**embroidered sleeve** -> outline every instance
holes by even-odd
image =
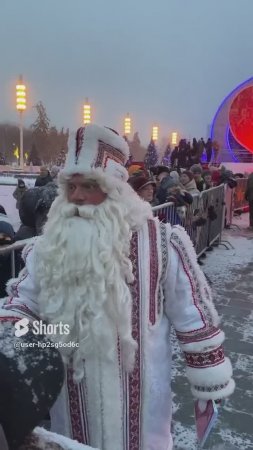
[[[169,243],[169,262],[164,286],[165,300],[165,311],[175,328],[178,339],[185,356],[187,366],[186,373],[191,385],[191,389],[195,397],[205,399],[216,399],[226,397],[234,391],[234,382],[232,378],[232,367],[229,359],[225,357],[222,345],[225,337],[219,326],[219,318],[213,303],[211,291],[205,277],[198,264],[196,255],[189,237],[181,226],[173,227]]]
[[[6,318],[17,317],[21,318],[25,316],[31,318],[38,318],[38,309],[37,298],[39,289],[35,282],[34,275],[34,244],[28,244],[24,249],[22,253],[22,257],[25,263],[25,267],[22,269],[17,278],[10,279],[7,285],[8,296],[5,300],[0,311],[0,320],[5,320]]]

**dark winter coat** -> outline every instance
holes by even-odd
[[[21,200],[20,205],[19,213],[21,221],[23,226],[29,227],[31,229],[26,228],[26,233],[33,235],[37,235],[41,233],[42,227],[46,221],[48,212],[51,206],[51,205],[57,194],[57,185],[54,183],[49,183],[45,186],[41,187],[37,187],[27,190]],[[17,233],[18,235],[22,232],[21,228]],[[23,239],[27,237],[24,236]]]
[[[247,185],[245,193],[245,199],[249,202],[253,202],[253,174],[252,172],[249,176],[247,181]]]
[[[41,187],[47,185],[47,184],[52,182],[53,180],[49,172],[48,172],[47,176],[43,177],[39,175],[36,179],[35,183],[35,187]]]

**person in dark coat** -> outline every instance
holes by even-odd
[[[20,203],[21,199],[25,192],[26,192],[27,188],[24,182],[21,178],[20,179],[19,177],[17,186],[13,193],[13,196],[16,200],[16,208],[19,210]]]
[[[0,275],[1,273],[0,280],[0,298],[7,296],[6,287],[6,283],[11,277],[11,256],[10,252],[5,254],[0,254]],[[2,218],[3,213],[1,213],[0,222],[0,247],[12,244],[14,239],[15,232],[12,226],[8,221],[7,216],[6,217],[7,221]]]
[[[40,174],[36,179],[35,183],[35,187],[39,187],[44,186],[48,183],[52,182],[53,180],[47,167],[43,166],[40,169]]]
[[[253,230],[253,173],[251,173],[248,178],[247,183],[247,185],[245,193],[245,198],[249,203],[249,221],[250,219],[249,230]]]

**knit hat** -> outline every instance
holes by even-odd
[[[169,175],[170,176],[167,176],[161,181],[160,188],[164,190],[166,190],[168,189],[179,185],[179,182],[174,179]]]
[[[25,185],[24,181],[20,178],[18,178],[18,187],[21,188],[25,187]]]
[[[11,238],[12,240],[14,237],[15,233],[13,228],[11,224],[4,220],[0,220],[0,233],[2,233]]]
[[[202,174],[202,167],[200,165],[196,164],[194,164],[190,169],[191,172],[195,174],[200,173],[198,174]]]
[[[77,174],[84,174],[92,172],[96,173],[96,169],[100,168],[106,174],[127,181],[128,177],[128,173],[124,166],[129,158],[129,148],[125,139],[119,136],[117,132],[109,128],[99,126],[94,124],[90,124],[80,128],[77,131],[74,145],[70,146],[66,160],[66,162],[61,174],[67,176]]]
[[[141,176],[132,176],[128,181],[132,188],[137,192],[148,185],[153,185],[155,188],[156,184],[153,180],[148,178],[149,177]]]
[[[185,171],[180,175],[187,175],[187,176],[191,182],[192,179],[193,181],[194,175],[193,177],[193,172],[189,171]]]

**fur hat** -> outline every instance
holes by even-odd
[[[143,176],[132,176],[128,181],[132,188],[137,192],[148,185],[152,184],[155,188],[156,184],[153,180],[152,180],[147,177]]]
[[[162,180],[160,185],[161,189],[162,189],[166,190],[179,185],[179,181],[177,181],[174,179],[169,175],[170,176],[167,176]]]
[[[191,182],[192,179],[193,181],[194,175],[193,177],[193,172],[189,171],[185,171],[180,175],[187,175],[187,176]]]
[[[198,174],[202,174],[202,167],[198,164],[194,164],[190,169],[191,172],[195,174],[200,173]]]
[[[94,124],[90,124],[80,128],[77,131],[74,145],[70,146],[64,167],[60,174],[67,176],[75,174],[84,174],[92,172],[99,168],[106,174],[126,181],[128,178],[128,173],[124,166],[129,158],[129,148],[127,143],[124,138],[119,136],[117,132],[109,128],[99,126]]]

